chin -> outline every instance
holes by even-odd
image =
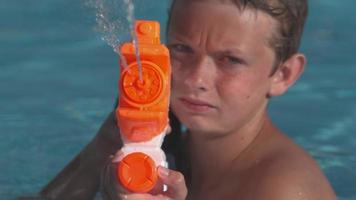
[[[179,120],[183,125],[187,127],[188,130],[195,133],[201,133],[205,135],[219,135],[223,134],[224,131],[223,131],[221,127],[220,129],[216,123],[216,120],[212,120],[208,118],[200,116],[196,116],[187,114],[187,115],[179,113],[175,114]]]

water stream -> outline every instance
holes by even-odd
[[[124,56],[122,56],[119,48],[124,42],[128,42],[129,38],[130,38],[135,47],[136,60],[139,68],[139,77],[140,81],[143,81],[142,72],[142,67],[140,57],[139,46],[137,37],[135,33],[134,27],[135,19],[135,6],[133,0],[88,0],[87,3],[88,6],[94,8],[96,15],[96,20],[97,24],[96,29],[101,36],[102,40],[112,47],[115,52],[120,56],[121,61],[121,65],[125,68],[127,67],[127,62]]]

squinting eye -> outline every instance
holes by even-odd
[[[232,56],[221,56],[223,57],[219,58],[219,61],[225,64],[230,64],[232,65],[237,64],[241,64],[245,63],[240,59]]]
[[[183,53],[192,53],[193,51],[189,46],[181,44],[171,44],[173,45],[168,45],[169,50],[171,51]]]

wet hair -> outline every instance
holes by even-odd
[[[308,11],[308,6],[307,0],[214,0],[222,3],[230,2],[235,4],[238,8],[243,9],[247,8],[261,11],[269,15],[278,22],[278,27],[273,36],[268,43],[272,49],[274,49],[276,57],[275,62],[274,68],[272,74],[276,71],[278,66],[289,58],[294,54],[298,52],[305,23]],[[173,9],[176,2],[182,0],[173,0],[170,12]],[[169,17],[168,28],[170,21]],[[205,0],[208,1],[213,1],[211,0]]]

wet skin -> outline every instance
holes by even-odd
[[[280,65],[279,71],[271,75],[275,62],[275,54],[270,44],[274,31],[278,25],[276,21],[266,14],[259,11],[249,9],[241,10],[234,5],[227,3],[223,4],[212,1],[182,1],[177,3],[173,11],[168,33],[168,44],[171,54],[173,72],[171,106],[178,119],[188,128],[189,134],[187,140],[191,165],[192,180],[189,184],[189,199],[249,199],[253,200],[264,199],[335,199],[332,189],[317,165],[310,156],[281,133],[272,123],[268,117],[266,109],[270,97],[283,94],[299,77],[303,70],[306,58],[301,54],[296,54]]]
[[[327,180],[315,162],[310,156],[275,127],[269,118],[266,110],[269,98],[283,94],[299,77],[302,72],[306,61],[304,55],[297,53],[279,65],[277,72],[271,75],[275,59],[275,53],[269,45],[278,24],[271,17],[259,11],[249,9],[241,10],[227,1],[203,0],[180,0],[173,10],[168,36],[173,68],[171,106],[176,115],[189,131],[186,141],[191,168],[191,178],[186,183],[179,172],[171,172],[176,176],[169,181],[177,181],[172,191],[171,199],[183,199],[186,194],[185,186],[188,186],[188,199],[213,199],[276,200],[313,199],[332,200],[336,198]],[[93,141],[52,181],[42,190],[41,195],[53,199],[91,199],[99,187],[99,180],[111,177],[100,176],[100,172],[110,161],[109,155],[113,155],[123,145],[117,136],[118,130],[113,113],[108,118]],[[125,199],[142,199],[147,197],[134,194]],[[117,186],[110,184],[100,186],[107,191]],[[163,199],[168,196],[150,196],[154,199]]]

